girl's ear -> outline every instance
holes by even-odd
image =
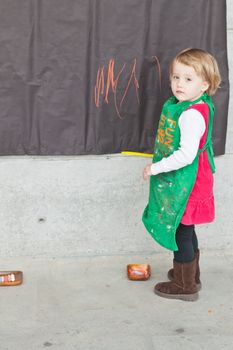
[[[202,85],[202,90],[203,92],[207,91],[209,87],[209,83],[205,81],[204,81]]]

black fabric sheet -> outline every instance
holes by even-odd
[[[175,54],[186,47],[198,47],[207,50],[215,56],[219,64],[223,81],[222,86],[214,98],[216,109],[214,128],[214,150],[217,155],[225,153],[225,144],[229,93],[226,39],[226,0],[64,0],[0,0],[0,155],[18,155],[22,154],[41,155],[70,155],[115,153],[125,150],[152,152],[157,124],[163,102],[171,94],[168,78],[168,64]]]

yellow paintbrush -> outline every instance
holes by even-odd
[[[122,151],[121,154],[128,155],[136,156],[147,157],[151,157],[154,155],[152,154],[144,153],[129,151]]]

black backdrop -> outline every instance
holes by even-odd
[[[216,109],[214,128],[214,144],[215,154],[223,154],[225,150],[225,142],[229,93],[226,42],[226,0],[64,0],[0,0],[0,155],[17,155],[24,154],[47,155],[66,155],[114,153],[126,150],[152,152],[157,124],[162,104],[170,94],[168,75],[168,64],[175,54],[186,47],[199,47],[207,50],[215,56],[219,64],[223,81],[222,86],[214,98]]]

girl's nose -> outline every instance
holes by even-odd
[[[182,82],[180,78],[177,82],[177,86],[180,87],[182,86]]]

